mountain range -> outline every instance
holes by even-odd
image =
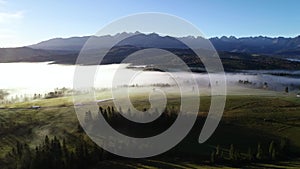
[[[218,37],[210,38],[210,41],[217,51],[235,52],[240,53],[263,54],[272,55],[295,56],[300,56],[300,36],[292,38],[276,37],[278,38],[265,37],[261,36],[255,37],[249,37],[237,38],[233,36],[228,37],[224,36],[219,38]],[[149,34],[133,33],[126,33],[124,32],[113,36],[109,35],[103,36],[93,36],[95,42],[100,42],[94,44],[101,46],[90,46],[97,48],[105,48],[113,42],[130,35],[131,36],[135,35],[130,44],[134,46],[146,48],[148,47],[161,48],[187,48],[178,43],[174,43],[173,37],[167,36],[161,36],[157,34],[153,33]],[[91,36],[86,36],[82,37],[58,38],[52,39],[28,46],[35,49],[56,50],[69,50],[78,51],[82,48],[85,43]],[[185,41],[195,44],[199,44],[204,39],[201,37],[186,36],[177,39]],[[146,44],[145,39],[149,39]]]
[[[191,36],[176,38],[169,36],[162,36],[156,33],[144,34],[138,32],[132,33],[127,33],[123,32],[115,35],[74,37],[68,38],[57,38],[44,41],[30,46],[15,48],[0,48],[0,62],[38,62],[51,61],[58,64],[74,64],[81,49],[88,40],[94,42],[84,49],[93,51],[93,49],[110,48],[109,44],[117,43],[103,61],[104,64],[117,63],[121,62],[125,56],[141,49],[152,48],[156,48],[165,49],[175,53],[190,65],[196,66],[199,62],[194,59],[194,53],[181,41],[186,42],[189,46],[199,44],[207,44],[207,39],[200,37],[195,37]],[[300,36],[289,38],[280,37],[274,38],[260,36],[256,37],[251,37],[237,38],[233,36],[227,37],[224,36],[219,38],[217,37],[209,39],[211,43],[218,52],[226,70],[248,69],[300,69],[300,62],[295,62],[285,59],[287,58],[300,59]],[[126,38],[118,43],[118,40]],[[92,63],[93,60],[91,59],[88,63]]]

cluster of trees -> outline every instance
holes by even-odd
[[[215,150],[212,151],[210,160],[212,164],[220,163],[229,164],[237,164],[253,162],[274,161],[279,159],[283,159],[287,157],[288,153],[289,144],[287,139],[283,138],[279,143],[274,142],[276,141],[271,141],[268,147],[264,147],[259,142],[256,149],[251,149],[251,147],[249,147],[247,152],[243,153],[237,148],[232,144],[230,146],[228,151],[224,151],[218,144],[215,149]]]
[[[261,83],[263,84],[259,83],[257,84],[256,82],[252,82],[248,80],[238,80],[238,84],[243,85],[255,87],[266,89],[267,89],[269,88],[269,84],[266,82]]]
[[[82,139],[75,145],[66,144],[66,139],[60,140],[56,137],[50,139],[47,135],[42,144],[38,145],[35,149],[31,149],[27,144],[22,144],[17,141],[16,145],[8,155],[8,158],[12,160],[14,165],[9,167],[15,169],[75,169],[79,169],[88,168],[95,165],[104,158],[104,151],[95,144],[89,144]]]
[[[40,93],[33,93],[35,94],[31,97],[29,98],[34,100],[37,99],[45,99],[52,98],[61,97],[65,96],[65,95],[70,93],[72,91],[69,89],[64,87],[62,88],[56,88],[52,91],[47,93],[42,94]]]
[[[127,85],[122,85],[118,87],[169,87],[174,86],[174,85],[167,83],[153,83],[155,84],[141,85],[137,84]]]
[[[44,98],[48,99],[49,98],[53,98],[66,96],[64,95],[67,94],[70,90],[64,87],[62,88],[55,88],[54,91],[50,92],[45,94]]]
[[[7,96],[10,94],[6,91],[1,89],[0,90],[0,100],[2,100]]]
[[[246,80],[238,80],[239,85],[240,84],[247,85],[251,85],[255,86],[257,84],[255,83],[250,82],[252,81]],[[268,89],[269,88],[269,84],[266,82],[264,82],[262,86],[263,89]],[[286,93],[289,93],[290,89],[289,86],[287,86],[284,88],[284,92]],[[293,83],[291,86],[292,87],[294,87]]]
[[[6,91],[2,89],[0,89],[0,104],[9,104],[13,103],[26,101],[38,99],[43,99],[61,97],[71,93],[71,90],[64,87],[62,88],[55,88],[54,91],[53,91],[46,93],[40,94],[42,93],[36,93],[28,95],[29,94],[19,95],[9,96],[9,93]]]
[[[248,80],[239,80],[238,82],[239,84],[252,85],[252,82]],[[254,85],[256,85],[255,82]]]
[[[98,112],[94,112],[88,111],[85,113],[84,124],[84,129],[91,131],[97,131],[104,124],[100,122],[100,118],[104,117],[104,118],[113,128],[126,135],[133,137],[148,137],[156,135],[161,133],[168,129],[172,125],[176,119],[178,114],[178,109],[174,107],[168,107],[160,114],[159,110],[155,108],[147,110],[149,109],[144,108],[142,114],[141,112],[137,113],[132,110],[128,108],[123,108],[119,107],[119,109],[111,106],[104,107],[100,106]],[[152,119],[155,117],[156,119],[148,123],[137,123],[128,119],[122,115],[126,115],[133,118],[138,119],[145,119],[149,118]]]
[[[103,116],[110,124],[115,125],[121,125],[127,122],[129,122],[120,114],[126,114],[130,116],[136,116],[139,118],[143,118],[147,116],[153,116],[157,117],[160,112],[159,112],[157,108],[156,108],[152,110],[147,110],[145,107],[143,110],[144,114],[133,113],[130,108],[124,111],[121,106],[120,108],[119,106],[119,110],[112,106],[108,106],[105,108],[99,106],[98,116]],[[159,123],[164,124],[168,124],[174,121],[176,118],[178,114],[178,110],[174,106],[170,108],[165,108],[165,109],[161,114],[159,118],[155,120],[157,124]],[[92,124],[96,123],[97,125],[97,119],[99,118],[95,117],[93,119],[92,112],[88,111],[85,115],[85,124]]]

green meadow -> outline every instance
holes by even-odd
[[[274,93],[265,94],[241,95],[237,93],[227,96],[226,101],[226,105],[221,122],[213,135],[203,144],[198,144],[198,138],[209,109],[211,96],[200,96],[200,108],[197,120],[189,134],[182,141],[182,142],[169,151],[156,157],[132,160],[120,157],[110,156],[98,162],[95,166],[115,166],[115,168],[213,168],[217,167],[228,168],[236,167],[259,168],[300,168],[300,98],[296,98],[293,94]],[[1,106],[0,113],[0,166],[8,166],[11,162],[8,155],[17,142],[26,143],[33,149],[38,145],[42,143],[46,135],[51,138],[55,136],[60,139],[67,139],[69,143],[76,142],[80,139],[90,140],[84,133],[78,131],[79,125],[73,105],[72,96],[37,100],[19,103],[9,104]],[[137,94],[130,97],[133,104],[137,109],[142,110],[149,107],[148,97],[141,94]],[[168,108],[175,107],[179,104],[178,94],[172,93],[168,97]],[[263,155],[262,160],[256,160],[245,162],[248,157],[250,148],[254,158],[257,154],[259,144]],[[278,152],[272,161],[269,157],[270,142],[274,142],[278,148]],[[97,94],[97,99],[106,98],[111,94],[107,91]],[[231,159],[231,155],[233,146],[238,155],[236,161]],[[100,103],[99,106],[106,108],[113,105],[112,101],[108,102]],[[284,153],[279,152],[279,147],[283,144],[281,140],[284,140],[285,148]],[[217,152],[222,152],[222,159],[214,155]],[[35,105],[42,106],[38,109],[31,109],[30,107]],[[73,149],[70,145],[69,149]]]

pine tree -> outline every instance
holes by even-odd
[[[286,158],[287,155],[289,150],[289,143],[287,138],[282,138],[280,141],[279,148],[279,152],[281,157]]]
[[[217,158],[215,158],[217,161],[221,159],[221,154],[220,145],[217,145],[216,148],[215,157]]]
[[[234,159],[235,161],[239,161],[241,159],[241,155],[239,151],[240,150],[235,150],[234,155]]]
[[[112,114],[110,106],[108,106],[107,109],[109,115],[111,115]]]
[[[249,146],[247,154],[247,156],[248,161],[251,161],[249,162],[253,161],[254,157],[252,151],[252,150]]]
[[[215,163],[215,158],[216,154],[215,156],[215,151],[212,151],[211,156],[210,162],[213,164]]]
[[[263,159],[263,151],[260,143],[259,142],[257,149],[256,159],[261,160]]]
[[[39,169],[41,164],[40,159],[40,154],[38,146],[35,148],[35,155],[34,153],[33,157],[31,161],[30,169]]]
[[[115,114],[115,111],[113,105],[111,109],[112,114]]]
[[[289,93],[289,88],[287,86],[285,89],[286,94],[287,93]]]
[[[99,110],[99,111],[102,115],[103,113],[103,109],[100,105]]]
[[[229,159],[231,160],[235,160],[235,152],[234,145],[232,144],[230,145],[229,154]]]
[[[106,109],[105,108],[103,113],[104,117],[108,119],[109,118],[111,117],[109,116]]]
[[[275,145],[274,141],[271,141],[270,145],[269,146],[269,155],[271,158],[274,148],[275,150]]]
[[[63,155],[66,157],[68,155],[68,151],[65,138],[64,138],[62,143],[62,147]]]
[[[272,151],[271,158],[272,160],[276,160],[277,156],[277,154],[276,149],[273,149]]]
[[[127,111],[128,116],[131,116],[131,109],[129,107]]]

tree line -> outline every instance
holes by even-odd
[[[104,150],[95,144],[89,144],[82,139],[74,145],[70,143],[67,143],[65,139],[61,140],[55,136],[51,139],[46,135],[43,142],[34,148],[30,148],[28,144],[23,144],[18,141],[9,154],[6,157],[12,161],[12,166],[10,166],[6,169],[78,169],[89,168],[94,165],[103,160],[105,154]]]
[[[285,138],[282,138],[279,142],[271,141],[268,146],[264,146],[260,143],[257,144],[257,148],[253,149],[249,147],[247,152],[242,153],[234,144],[231,144],[229,148],[226,149],[226,146],[223,150],[220,145],[217,145],[213,151],[211,153],[210,160],[211,164],[222,164],[241,165],[246,163],[261,162],[266,162],[266,161],[270,162],[278,160],[283,160],[290,156],[289,151],[289,140]]]

